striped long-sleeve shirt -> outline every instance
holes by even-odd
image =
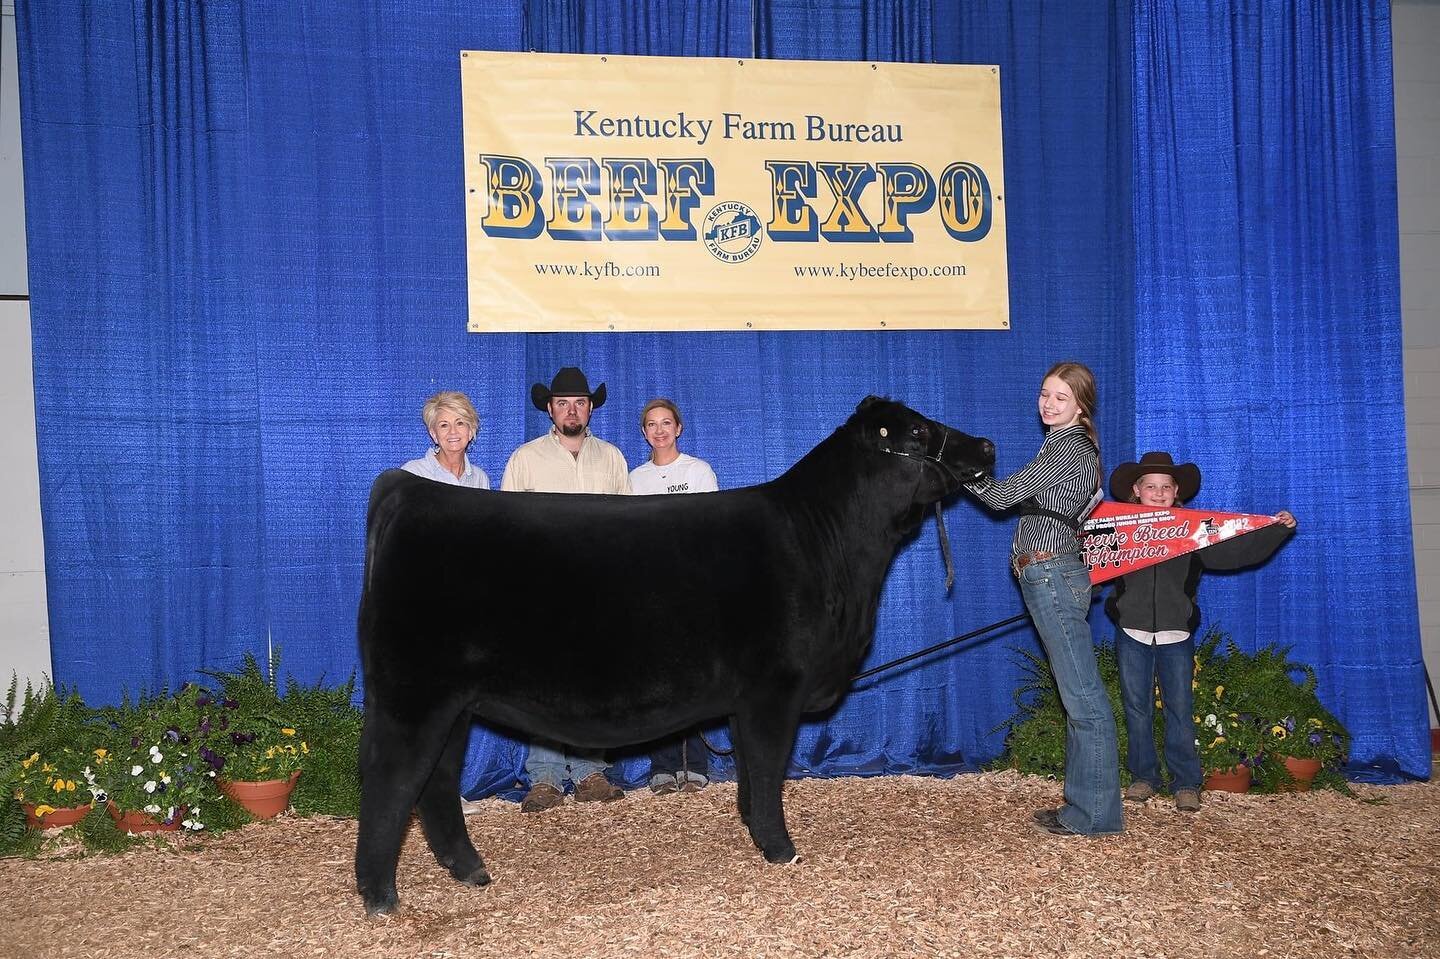
[[[1034,497],[1041,507],[1063,515],[1076,516],[1089,504],[1097,487],[1099,463],[1098,451],[1083,426],[1078,424],[1048,432],[1036,457],[1022,469],[1002,481],[986,478],[966,486],[970,492],[993,509],[1005,509]],[[1042,515],[1023,515],[1019,521],[1012,544],[1012,557],[1025,553],[1039,551],[1061,554],[1078,552],[1079,544],[1075,530],[1053,517]]]

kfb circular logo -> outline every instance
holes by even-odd
[[[712,255],[723,262],[732,263],[742,262],[753,256],[761,246],[762,236],[758,215],[747,205],[737,201],[724,201],[713,207],[703,221],[702,237],[706,247]]]

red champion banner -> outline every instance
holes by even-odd
[[[1137,504],[1105,501],[1092,512],[1083,527],[1082,546],[1092,584],[1098,584],[1264,527],[1277,522],[1273,516],[1178,508],[1148,509]]]

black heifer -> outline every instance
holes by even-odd
[[[782,785],[801,713],[827,709],[842,696],[872,637],[881,587],[900,541],[920,524],[926,507],[993,467],[994,446],[921,416],[899,403],[871,397],[836,431],[779,478],[763,485],[709,494],[643,497],[500,493],[478,494],[392,470],[380,475],[372,488],[367,527],[367,555],[358,626],[366,695],[360,763],[363,782],[356,864],[357,885],[369,913],[389,912],[398,904],[394,882],[398,851],[413,806],[438,860],[460,881],[481,886],[490,879],[464,828],[459,802],[461,764],[470,717],[581,747],[614,747],[649,741],[713,717],[728,716],[735,750],[739,810],[755,843],[772,863],[791,861],[796,854],[783,820]]]

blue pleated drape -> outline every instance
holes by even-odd
[[[1200,597],[1208,615],[1251,644],[1273,640],[1295,645],[1294,658],[1317,665],[1322,695],[1356,734],[1351,755],[1357,772],[1377,776],[1428,771],[1429,751],[1412,552],[1405,444],[1389,4],[1331,0],[1276,5],[1139,0],[1135,5],[1136,398],[1138,449],[1174,449],[1203,467],[1203,486],[1193,505],[1243,503],[1265,513],[1288,507],[1300,518],[1301,533],[1276,562],[1244,575],[1208,576]]]
[[[1379,368],[1399,347],[1387,11],[1339,4],[1321,25],[1270,7],[981,2],[542,0],[406,0],[334,5],[134,2],[18,5],[38,427],[55,675],[97,702],[228,666],[273,641],[298,679],[344,681],[357,666],[354,634],[366,494],[372,477],[427,447],[418,407],[437,388],[465,389],[483,418],[471,456],[497,483],[510,450],[548,425],[528,403],[528,386],[573,363],[610,390],[592,426],[638,464],[647,451],[634,419],[647,398],[669,394],[686,410],[686,449],[712,462],[725,488],[780,474],[871,393],[888,394],[999,445],[1002,474],[1025,463],[1041,441],[1032,398],[1045,367],[1062,357],[1087,361],[1100,377],[1102,448],[1107,466],[1166,445],[1205,468],[1204,502],[1235,509],[1293,508],[1303,532],[1267,569],[1206,584],[1205,612],[1247,645],[1279,640],[1322,669],[1322,691],[1356,734],[1357,756],[1401,776],[1428,773],[1404,478],[1398,362]],[[1001,71],[1012,317],[1010,332],[467,335],[458,53],[461,49],[995,63]],[[1028,627],[1014,627],[996,641],[878,678],[802,730],[793,769],[827,775],[971,769],[999,753],[1019,674],[1015,648],[1036,649]],[[903,549],[885,589],[872,665],[1021,610],[1003,561],[1013,523],[959,499],[946,513],[962,569],[947,597],[933,523]],[[476,727],[466,779],[475,793],[508,788],[524,754],[503,732]],[[1340,555],[1318,531],[1339,516],[1367,532]],[[1394,601],[1366,603],[1375,574],[1396,588]],[[645,767],[633,759],[621,771],[633,783]]]

